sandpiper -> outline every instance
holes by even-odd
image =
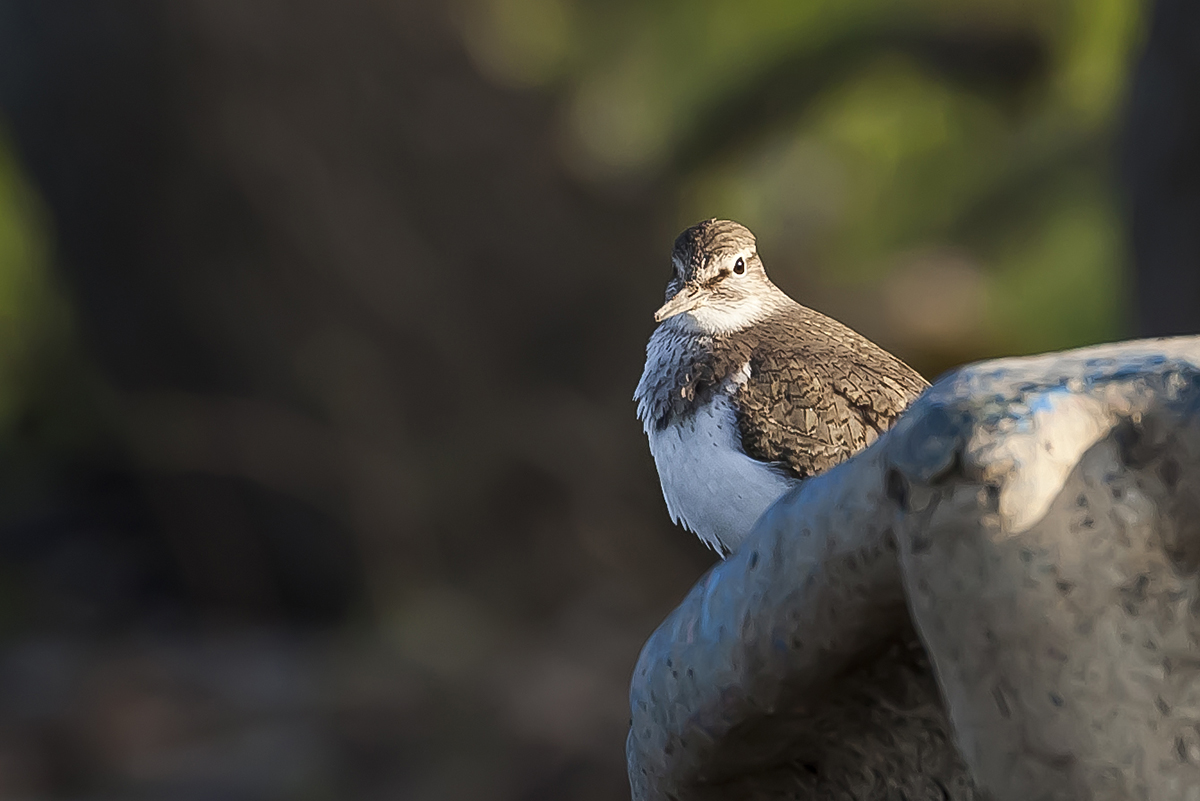
[[[667,287],[666,302],[654,315],[659,324],[649,340],[645,367],[634,397],[654,458],[670,516],[724,556],[736,548],[768,506],[791,486],[844,460],[874,441],[928,384],[917,372],[852,329],[791,299],[770,281],[757,251],[754,234],[734,221],[711,219],[685,230],[675,241],[672,257],[674,271]]]

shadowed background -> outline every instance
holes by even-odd
[[[793,296],[863,331],[931,377],[964,360],[1200,328],[1200,11],[1183,0],[885,0],[822,2],[515,0],[303,2],[0,2],[0,796],[7,798],[206,798],[605,799],[628,797],[623,764],[627,682],[639,645],[714,557],[669,522],[631,400],[677,230],[707,216],[734,217],[755,230],[772,278]]]

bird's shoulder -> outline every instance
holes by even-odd
[[[754,459],[777,464],[800,479],[828,469],[874,441],[927,385],[926,381],[908,365],[848,327],[820,313],[797,304],[760,322],[753,328],[744,380],[735,387],[743,449]]]

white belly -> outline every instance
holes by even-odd
[[[739,544],[769,505],[788,489],[798,482],[747,456],[742,451],[734,410],[728,397],[719,394],[708,406],[700,409],[688,419],[661,430],[648,430],[650,448],[655,461],[669,513],[674,520],[695,533],[708,545],[719,551],[731,551]]]

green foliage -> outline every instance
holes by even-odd
[[[45,274],[46,264],[45,246],[37,224],[31,195],[18,174],[16,164],[7,150],[0,145],[0,430],[8,429],[26,404],[27,374],[36,368],[36,360],[47,343],[63,326],[63,310],[49,290]]]
[[[51,269],[47,227],[40,205],[21,173],[6,140],[0,136],[0,447],[4,452],[0,468],[8,476],[0,496],[20,495],[13,482],[25,482],[41,466],[33,462],[76,448],[92,438],[97,430],[95,397],[89,390],[89,375],[77,349],[70,306],[59,291]]]
[[[905,275],[925,274],[920,255],[955,251],[958,272],[972,272],[979,315],[959,315],[962,330],[922,334],[894,315],[871,320],[866,310],[845,314],[933,370],[960,358],[1063,347],[1122,336],[1125,246],[1110,169],[1113,137],[1145,10],[1141,0],[819,0],[800,2],[721,0],[601,3],[596,0],[474,0],[475,15],[510,20],[506,25],[475,29],[467,44],[499,81],[544,87],[562,96],[564,153],[579,177],[596,185],[658,183],[677,188],[673,228],[710,216],[731,216],[755,228],[779,283],[805,286],[814,305],[840,285],[860,293],[862,310],[892,290],[911,297]],[[937,308],[937,282],[923,288]]]

